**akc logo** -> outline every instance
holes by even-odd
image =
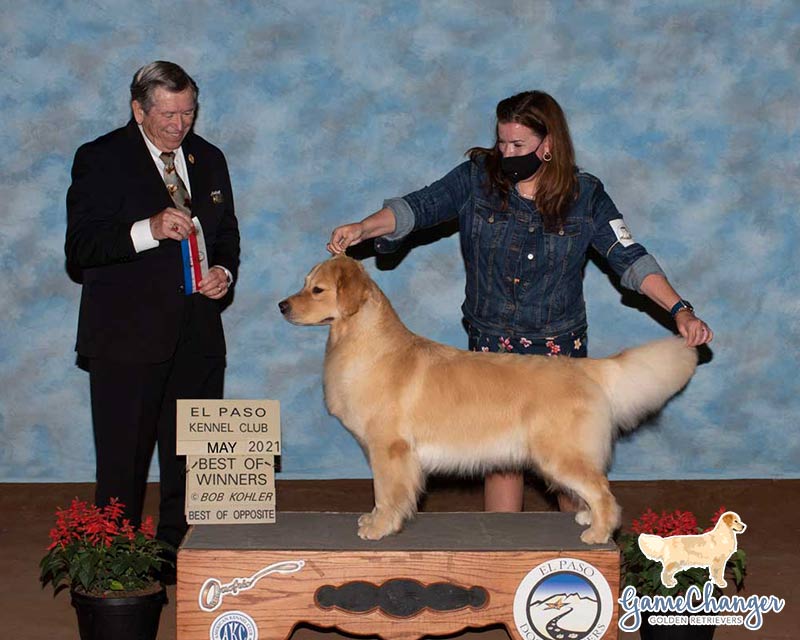
[[[588,562],[572,558],[557,558],[541,564],[530,571],[517,588],[514,603],[514,620],[519,633],[527,640],[568,640],[600,639],[608,629],[613,615],[614,603],[609,585],[600,571]]]
[[[209,634],[210,640],[258,640],[258,630],[253,618],[244,612],[238,611],[232,611],[221,614],[217,617],[211,625]]]

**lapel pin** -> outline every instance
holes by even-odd
[[[214,204],[219,204],[223,202],[223,196],[221,191],[220,190],[216,190],[211,192],[211,199]]]
[[[192,153],[188,154],[188,161],[192,164],[196,163],[195,162],[195,159]]]

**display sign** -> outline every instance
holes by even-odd
[[[274,472],[276,455],[281,455],[279,402],[271,400],[177,400],[177,453],[187,456],[185,513],[189,524],[273,523],[276,518],[276,504]]]

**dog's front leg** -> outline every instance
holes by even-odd
[[[400,439],[387,443],[380,443],[369,448],[370,463],[372,468],[375,499],[375,507],[371,513],[363,515],[359,520],[358,534],[362,539],[377,540],[400,530],[404,521],[415,513],[417,497],[422,483],[422,475],[419,463],[407,441]]]
[[[709,575],[711,580],[717,587],[724,588],[727,586],[727,582],[724,577],[725,565],[727,559],[728,558],[715,559],[709,567]]]
[[[661,580],[664,586],[668,588],[671,588],[677,585],[677,581],[673,575],[683,569],[679,563],[671,562],[666,559],[662,559],[662,565]]]

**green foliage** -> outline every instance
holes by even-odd
[[[162,557],[163,552],[169,550],[169,546],[153,537],[152,520],[148,518],[138,530],[134,530],[129,521],[123,517],[122,505],[115,501],[103,509],[81,502],[76,499],[68,510],[57,510],[57,525],[50,533],[52,543],[40,564],[40,580],[43,586],[52,584],[55,594],[68,586],[88,594],[100,595],[112,592],[134,591],[149,587],[156,581],[157,572],[166,561]]]

